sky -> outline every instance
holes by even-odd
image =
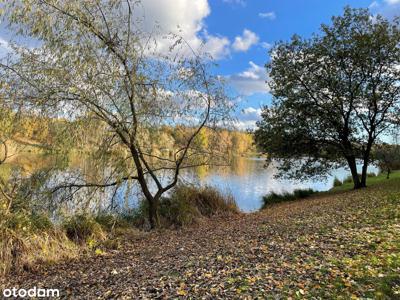
[[[348,5],[354,8],[369,8],[374,15],[378,13],[390,18],[400,13],[400,0],[261,0],[142,0],[146,15],[147,22],[151,23],[158,22],[165,32],[174,31],[179,26],[185,39],[196,48],[203,40],[205,50],[213,56],[217,64],[213,72],[224,77],[233,95],[235,94],[237,126],[240,129],[254,128],[257,120],[259,120],[262,107],[271,103],[272,96],[268,93],[267,74],[264,66],[270,60],[268,52],[275,42],[289,40],[292,35],[297,34],[303,37],[308,37],[319,30],[321,23],[329,24],[331,17],[342,13],[344,7]],[[7,40],[11,37],[0,29],[0,54],[7,51]]]

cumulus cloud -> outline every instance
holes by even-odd
[[[260,117],[262,112],[261,108],[255,109],[257,108],[252,107],[248,107],[242,110],[242,114],[245,118],[243,119],[248,120],[258,120]]]
[[[247,29],[244,29],[243,34],[240,36],[235,37],[235,38],[234,42],[232,46],[235,51],[240,52],[244,52],[251,48],[251,47],[259,42],[259,37],[253,32]]]
[[[248,96],[258,93],[268,93],[269,89],[266,83],[267,79],[267,74],[265,68],[254,63],[255,62],[249,61],[249,68],[240,73],[229,76],[227,79],[230,85],[239,93],[243,95]]]
[[[272,11],[270,12],[266,12],[257,14],[260,16],[258,17],[265,18],[271,20],[277,19],[276,18],[276,13]]]
[[[238,116],[238,120],[236,122],[236,127],[241,130],[251,129],[255,129],[256,127],[256,122],[260,120],[262,111],[261,108],[247,107],[240,112]]]
[[[160,35],[164,34],[175,33],[184,38],[194,50],[198,50],[202,48],[215,58],[218,59],[223,57],[229,53],[229,41],[226,37],[207,34],[204,20],[211,12],[208,0],[193,0],[189,1],[185,0],[147,0],[142,2],[136,13],[138,18],[143,16],[143,22],[144,30],[148,32],[154,32],[156,29]],[[160,47],[166,48],[169,46],[166,42],[160,41]],[[158,24],[157,29],[155,25]]]

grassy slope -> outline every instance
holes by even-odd
[[[368,177],[367,180],[367,186],[371,186],[382,183],[383,182],[387,180],[386,175],[386,173],[382,173],[375,177]],[[353,183],[345,183],[341,186],[335,187],[330,190],[332,192],[345,191],[353,189]],[[393,171],[390,175],[390,179],[400,179],[400,170],[396,171]]]
[[[363,190],[325,194],[305,200],[278,204],[254,214],[234,216],[228,219],[216,219],[179,231],[151,232],[139,238],[127,237],[122,247],[116,250],[104,250],[106,254],[82,258],[78,260],[44,268],[38,273],[14,277],[5,282],[3,286],[43,286],[60,288],[62,293],[73,298],[115,298],[134,299],[139,297],[148,298],[188,297],[214,299],[247,299],[262,298],[321,299],[400,299],[400,179],[397,175],[389,180],[383,180]]]

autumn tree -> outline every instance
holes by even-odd
[[[25,1],[6,1],[4,17],[9,23],[11,30],[25,37],[38,41],[39,47],[33,48],[14,46],[14,52],[2,66],[2,77],[11,88],[7,90],[9,97],[31,109],[31,113],[39,113],[47,117],[71,120],[84,120],[86,125],[95,122],[100,125],[96,133],[97,147],[96,158],[100,160],[112,156],[112,163],[104,163],[109,176],[94,182],[76,180],[57,186],[54,191],[62,189],[104,188],[119,186],[127,181],[137,181],[149,207],[149,219],[152,229],[158,225],[158,207],[161,196],[176,185],[182,169],[211,163],[215,156],[213,152],[200,150],[194,142],[204,127],[211,129],[229,118],[230,107],[219,79],[208,72],[210,60],[201,53],[192,49],[186,41],[175,34],[159,35],[156,25],[150,34],[145,28],[140,11],[140,1],[135,0],[117,1],[102,1],[82,0],[78,1],[29,0]],[[153,138],[160,137],[164,126],[177,130],[181,138],[172,153],[168,151],[152,152]]]
[[[400,71],[398,67],[400,62],[400,29],[398,20],[390,21],[381,16],[372,17],[367,9],[353,9],[346,7],[342,16],[333,17],[330,25],[322,25],[321,32],[308,39],[295,36],[288,42],[278,42],[271,51],[271,61],[267,67],[271,79],[269,83],[274,100],[272,106],[265,107],[255,135],[259,146],[267,153],[270,159],[279,161],[280,175],[292,178],[323,176],[336,167],[347,166],[351,171],[355,189],[366,187],[367,169],[371,161],[371,150],[381,135],[393,127],[399,115],[400,101],[400,88],[398,82]],[[357,170],[357,162],[362,162],[361,179]]]

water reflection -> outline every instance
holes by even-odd
[[[237,158],[230,167],[209,168],[207,174],[202,173],[202,176],[196,176],[196,171],[187,172],[182,176],[185,178],[191,177],[191,181],[213,186],[226,193],[231,193],[235,198],[241,210],[248,212],[258,210],[261,206],[261,200],[263,196],[271,192],[283,193],[284,192],[291,192],[296,189],[303,188],[311,188],[318,191],[326,191],[332,188],[334,178],[336,177],[341,180],[345,179],[350,173],[347,169],[341,168],[336,170],[324,181],[319,180],[295,181],[277,179],[273,176],[278,173],[276,166],[272,165],[265,169],[265,159],[257,158]],[[371,166],[368,171],[376,173],[378,171],[376,167]]]
[[[276,166],[272,165],[265,169],[265,159],[257,158],[236,158],[230,167],[201,167],[191,170],[183,170],[180,178],[182,182],[213,186],[223,192],[232,194],[241,210],[247,212],[258,210],[261,206],[261,200],[263,196],[271,192],[291,192],[295,189],[302,188],[311,188],[318,191],[325,191],[330,189],[333,185],[334,176],[342,180],[350,174],[348,170],[342,168],[335,171],[324,181],[300,181],[278,180],[273,176],[278,173]],[[79,157],[72,157],[66,162],[59,163],[55,157],[27,155],[16,158],[12,161],[11,165],[18,165],[27,173],[32,173],[46,166],[56,167],[57,171],[53,172],[51,178],[47,181],[46,186],[52,186],[72,180],[79,183],[95,181],[100,182],[108,176],[105,168],[90,164],[90,159]],[[135,182],[123,184],[109,189],[99,189],[90,192],[82,190],[73,194],[74,199],[69,199],[68,210],[84,206],[101,210],[109,207],[123,209],[128,209],[136,206],[140,197],[140,190]],[[9,173],[10,165],[3,165],[0,169],[0,175],[4,176]],[[169,182],[169,176],[165,173],[162,182]],[[377,168],[370,167],[369,172],[378,172]],[[61,197],[68,197],[60,193]]]

